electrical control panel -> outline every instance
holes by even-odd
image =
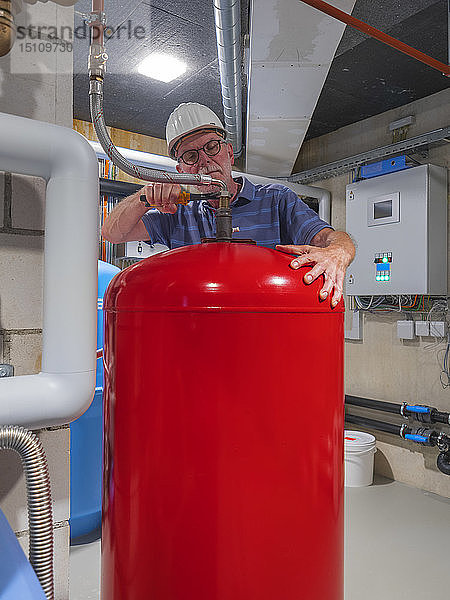
[[[346,229],[355,241],[356,257],[347,270],[346,281],[346,292],[350,295],[389,295],[408,294],[447,295],[447,169],[432,165],[421,165],[412,168],[349,184],[346,188]]]

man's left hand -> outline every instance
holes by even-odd
[[[293,269],[297,269],[304,265],[311,264],[315,265],[302,277],[306,284],[310,284],[321,275],[324,274],[324,283],[319,294],[322,301],[333,294],[331,302],[332,307],[336,306],[341,299],[343,292],[344,277],[347,268],[354,256],[354,247],[349,237],[345,234],[346,239],[342,239],[330,241],[326,247],[322,247],[313,245],[277,245],[275,249],[291,254],[297,255],[290,264]],[[343,234],[343,232],[334,232],[334,236],[337,233]]]

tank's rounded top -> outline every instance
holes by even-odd
[[[331,297],[322,302],[318,296],[323,283],[323,276],[309,285],[304,283],[303,276],[311,266],[293,270],[289,265],[294,257],[278,251],[244,243],[210,242],[167,251],[145,259],[121,272],[110,285],[105,298],[104,311],[195,311],[308,312],[343,312],[344,308],[342,300],[335,309],[331,309]]]

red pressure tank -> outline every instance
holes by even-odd
[[[330,300],[319,302],[320,280],[306,286],[302,280],[306,267],[296,271],[288,267],[292,256],[246,243],[211,242],[157,254],[119,273],[109,287],[105,301],[105,447],[102,548],[102,600],[343,600],[343,305],[331,310]]]

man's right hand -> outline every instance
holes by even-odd
[[[167,183],[150,183],[143,187],[138,193],[143,204],[150,207],[158,209],[160,212],[174,214],[177,210],[177,206],[176,202],[180,196],[182,189],[180,185]]]

